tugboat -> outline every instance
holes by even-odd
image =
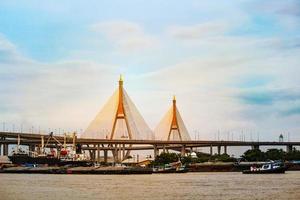
[[[286,167],[283,162],[273,162],[275,161],[264,164],[261,168],[251,167],[250,166],[250,170],[245,170],[241,173],[246,174],[270,174],[285,173],[286,169]]]

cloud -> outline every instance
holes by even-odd
[[[107,39],[120,51],[125,53],[136,52],[142,50],[151,49],[157,47],[159,43],[158,39],[145,33],[140,25],[132,22],[124,21],[112,21],[108,22],[102,22],[91,25],[91,30],[100,33],[104,34]]]
[[[275,16],[278,22],[283,26],[287,28],[293,29],[299,27],[300,19],[300,2],[297,0],[290,0],[282,1],[278,0],[275,0],[271,1],[259,1],[258,5],[257,2],[254,7],[258,10],[264,12],[260,14],[267,14]]]
[[[0,89],[1,93],[0,118],[9,121],[24,121],[28,124],[38,124],[42,126],[59,127],[84,128],[112,93],[117,85],[118,70],[125,71],[125,87],[147,121],[154,127],[159,119],[171,104],[172,94],[177,95],[179,109],[191,133],[196,129],[200,130],[202,139],[212,139],[212,135],[219,129],[223,131],[236,131],[250,129],[266,132],[266,137],[272,138],[270,132],[277,132],[284,129],[299,132],[298,95],[299,90],[290,90],[299,84],[299,39],[282,31],[283,35],[277,35],[272,28],[270,37],[256,33],[249,35],[234,31],[240,27],[246,31],[260,21],[250,20],[259,13],[273,16],[280,18],[297,20],[297,9],[283,5],[269,11],[262,9],[258,10],[247,7],[252,13],[245,13],[244,8],[249,4],[221,2],[217,7],[214,3],[204,3],[208,6],[202,7],[203,3],[196,2],[200,7],[187,8],[179,13],[190,11],[183,18],[176,12],[166,14],[159,23],[148,25],[153,19],[157,20],[157,15],[138,19],[140,24],[128,21],[103,21],[90,26],[89,32],[69,38],[71,44],[75,37],[81,45],[67,51],[79,50],[75,60],[64,59],[53,62],[40,62],[22,55],[17,46],[4,37],[0,46]],[[73,23],[65,29],[72,30],[85,25],[87,18],[79,20],[73,28]],[[259,24],[259,28],[270,21],[266,20]],[[120,69],[114,63],[119,63],[125,66]],[[103,19],[100,11],[100,16],[92,21]],[[197,13],[204,14],[197,17]],[[176,25],[174,21],[181,22]],[[29,40],[28,45],[32,45]]]
[[[178,105],[187,124],[187,126],[191,132],[195,129],[204,130],[201,137],[208,138],[220,127],[221,130],[229,131],[246,130],[272,131],[276,132],[283,129],[297,130],[297,126],[293,123],[299,119],[295,113],[290,122],[286,122],[283,112],[290,109],[289,104],[298,101],[300,92],[296,87],[298,80],[294,73],[299,72],[297,50],[291,51],[287,48],[277,44],[278,38],[242,37],[225,36],[217,37],[215,36],[210,39],[201,42],[201,45],[193,45],[193,51],[196,51],[195,56],[191,56],[193,52],[184,57],[176,63],[166,66],[161,66],[159,69],[141,77],[141,81],[148,82],[155,91],[155,96],[160,100],[157,102],[167,102],[163,104],[153,101],[151,104],[162,113],[168,108],[172,94],[177,94]],[[176,48],[182,48],[182,52],[189,51],[191,46],[179,45]],[[271,120],[277,123],[272,125]],[[151,115],[157,116],[156,112]],[[290,128],[286,123],[290,124]]]
[[[300,90],[299,88],[289,89],[288,88],[284,89],[268,89],[264,88],[264,89],[254,89],[247,90],[241,94],[236,97],[246,104],[255,105],[271,105],[277,102],[281,102],[283,101],[287,103],[288,102],[293,101],[300,100]]]
[[[0,119],[6,122],[12,122],[16,124],[23,123],[25,131],[25,126],[39,125],[43,128],[51,127],[72,128],[84,128],[88,122],[98,110],[99,102],[106,100],[114,88],[111,83],[118,75],[115,65],[107,64],[102,64],[90,61],[78,60],[67,60],[54,63],[49,63],[39,62],[24,56],[19,52],[17,47],[10,41],[2,37],[0,41],[1,47],[0,54],[4,58],[0,60],[0,90],[1,94],[0,107]],[[107,85],[104,87],[100,86]]]
[[[175,25],[171,26],[167,29],[167,33],[173,37],[179,39],[185,40],[189,40],[202,39],[203,37],[212,36],[222,35],[229,27],[225,22],[205,22],[205,23],[190,25]]]
[[[282,111],[282,115],[287,116],[297,115],[300,116],[300,106],[295,106],[297,107],[293,107],[286,110]]]
[[[282,1],[278,0],[275,0],[271,1],[265,1],[260,4],[258,4],[258,7],[262,8],[264,11],[269,12],[275,13],[279,15],[283,15],[290,16],[300,17],[300,2],[297,0],[290,0]]]
[[[18,56],[17,50],[15,46],[2,35],[0,33],[0,63],[7,63],[15,61]]]

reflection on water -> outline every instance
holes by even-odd
[[[225,199],[291,199],[300,200],[300,172],[288,172],[285,174],[263,175],[244,175],[240,173],[198,173],[176,174],[131,175],[54,175],[20,174],[0,174],[0,199],[6,200],[13,199],[56,199],[116,199],[120,200],[127,199],[149,199],[153,200],[166,199]]]

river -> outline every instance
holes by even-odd
[[[232,199],[289,199],[300,200],[300,172],[289,171],[284,174],[258,175],[244,175],[240,173],[233,172],[227,173],[197,173],[175,174],[130,175],[54,175],[32,174],[0,174],[0,199],[3,200],[28,200],[42,199],[49,200],[72,199],[83,199],[87,200],[92,199],[120,200],[135,199],[157,200],[164,199],[180,200],[189,199],[201,200]]]

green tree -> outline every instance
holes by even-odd
[[[231,157],[227,154],[223,153],[225,154],[219,154],[221,155],[216,154],[211,157],[211,160],[219,161],[224,162],[236,162],[236,158]]]
[[[266,160],[265,153],[263,152],[259,149],[250,149],[252,150],[247,150],[241,157],[248,161],[264,161]]]
[[[292,151],[285,154],[285,160],[300,160],[300,151],[295,149],[295,147]]]
[[[178,161],[179,160],[179,156],[175,153],[162,153],[156,157],[153,164],[155,165],[159,165],[166,164]]]
[[[180,159],[183,164],[187,164],[194,163],[195,162],[195,158],[193,158],[190,156],[183,156],[185,157],[181,157]]]
[[[265,155],[266,159],[275,160],[284,160],[285,158],[285,152],[281,149],[268,149],[265,153]]]

